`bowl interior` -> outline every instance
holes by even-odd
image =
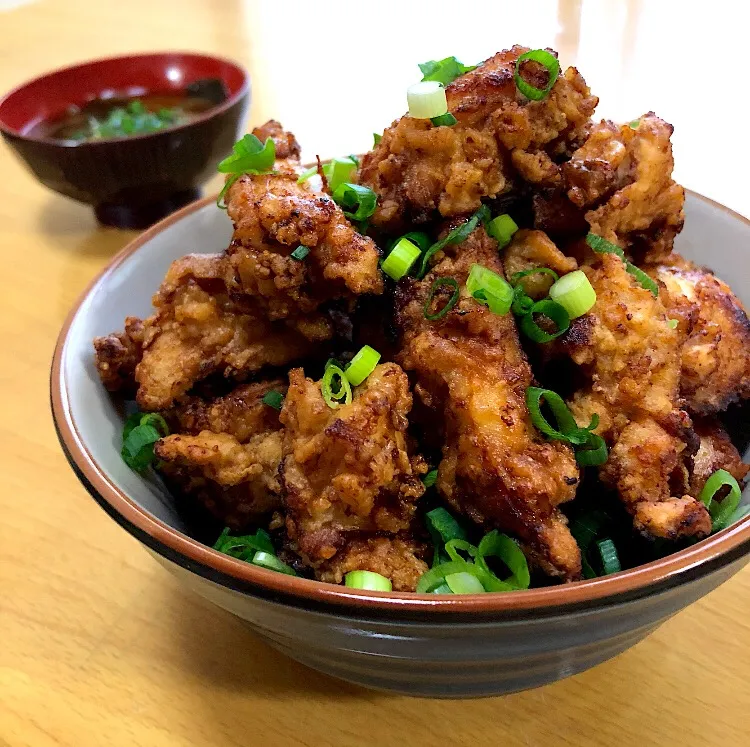
[[[141,95],[151,91],[166,92],[182,90],[191,83],[204,78],[217,78],[223,81],[228,90],[230,100],[245,88],[246,77],[242,69],[230,61],[205,55],[175,52],[127,56],[93,61],[55,71],[21,85],[0,101],[0,127],[25,137],[40,121],[62,115],[70,105],[80,105],[100,97]]]
[[[136,251],[125,250],[91,288],[71,322],[61,355],[60,365],[63,402],[67,401],[67,414],[80,440],[107,479],[143,509],[180,532],[187,532],[188,528],[173,499],[157,480],[144,479],[126,467],[119,454],[123,416],[100,382],[94,366],[92,338],[121,329],[127,315],[146,316],[151,312],[151,298],[171,262],[189,252],[219,252],[225,249],[231,239],[231,225],[225,213],[209,202],[185,210],[153,228],[139,240]],[[750,306],[750,225],[736,214],[700,196],[689,193],[686,204],[686,227],[677,242],[677,249],[688,258],[711,267],[717,275],[727,281],[746,306]],[[743,494],[743,503],[750,502],[749,487]]]

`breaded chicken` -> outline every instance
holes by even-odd
[[[583,140],[588,122],[598,101],[575,68],[569,68],[559,76],[548,97],[540,101],[528,101],[517,89],[514,79],[516,60],[528,48],[517,46],[492,57],[448,85],[446,89],[448,108],[458,121],[454,126],[435,126],[427,119],[416,119],[406,115],[386,129],[379,143],[362,160],[358,182],[376,191],[380,200],[372,221],[375,226],[392,232],[401,231],[410,223],[424,223],[440,216],[449,217],[468,213],[478,209],[482,198],[495,197],[512,190],[516,180],[545,185],[558,183],[561,178],[557,160],[575,149]],[[535,85],[543,86],[547,78],[533,68]]]
[[[585,217],[593,233],[630,249],[640,259],[655,260],[670,253],[676,235],[682,228],[684,221],[684,189],[671,179],[674,164],[670,139],[674,127],[650,112],[631,124],[619,125],[604,120],[592,129],[586,141],[563,167],[568,198],[576,207],[587,209]]]
[[[576,320],[559,344],[586,371],[590,384],[575,394],[569,405],[579,425],[587,426],[595,413],[602,419],[596,432],[610,445],[609,459],[599,470],[601,479],[617,490],[622,501],[633,516],[636,529],[656,537],[671,539],[686,536],[703,537],[711,531],[711,521],[705,507],[689,495],[684,484],[675,495],[673,488],[679,477],[683,460],[690,454],[691,426],[689,416],[679,408],[680,332],[671,328],[662,301],[637,283],[617,256],[608,254],[598,256],[594,266],[583,267],[596,293],[597,300],[590,313]]]
[[[334,557],[351,539],[376,532],[394,535],[408,531],[414,515],[416,500],[425,492],[420,477],[427,469],[421,457],[411,454],[406,432],[412,399],[406,374],[393,362],[377,366],[364,383],[354,389],[352,403],[331,409],[323,398],[320,383],[305,377],[301,368],[290,371],[288,391],[280,417],[284,427],[284,458],[281,471],[287,534],[297,553],[314,568]]]
[[[358,295],[383,293],[383,282],[378,265],[379,253],[374,241],[355,230],[338,205],[326,194],[313,192],[307,184],[299,184],[293,164],[299,153],[298,148],[288,147],[278,152],[284,163],[269,174],[242,175],[230,188],[226,198],[228,213],[235,227],[232,243],[228,249],[227,282],[232,292],[251,295],[270,320],[286,320],[311,340],[325,340],[333,335],[333,325],[320,306],[341,298],[350,305]],[[310,251],[304,258],[298,259],[291,255],[301,245]],[[275,140],[294,136],[282,132],[275,134]],[[266,125],[255,133],[261,136]]]
[[[666,263],[648,268],[649,274],[664,284],[662,298],[670,317],[678,320],[680,329],[685,335],[682,351],[681,393],[691,414],[706,415],[725,410],[732,403],[750,396],[750,321],[741,303],[726,284],[708,271],[672,253],[667,259]]]
[[[578,266],[576,260],[563,254],[544,232],[537,230],[520,229],[515,233],[511,242],[502,252],[502,258],[506,278],[510,283],[515,273],[541,267],[551,269],[560,276],[576,270]],[[545,297],[554,281],[553,277],[547,274],[538,273],[525,276],[519,280],[526,294],[535,299]]]
[[[282,365],[311,353],[313,346],[304,336],[283,324],[269,322],[250,298],[230,296],[224,283],[227,259],[222,255],[187,255],[172,264],[154,300],[156,313],[144,322],[143,356],[135,371],[135,378],[138,385],[137,402],[144,411],[164,410],[184,396],[196,382],[215,372],[239,380],[267,365]]]
[[[112,392],[122,391],[129,393],[135,389],[135,370],[142,357],[143,349],[144,326],[141,319],[134,317],[126,317],[124,332],[114,333],[94,339],[95,357],[95,364],[100,377],[105,387]]]
[[[359,537],[348,540],[345,546],[328,561],[321,563],[316,570],[316,579],[331,583],[341,583],[345,575],[351,571],[362,570],[370,571],[384,576],[392,581],[394,591],[415,591],[419,578],[429,569],[425,561],[426,547],[408,536],[402,537],[389,537],[383,536]]]
[[[545,441],[532,424],[525,402],[526,389],[533,383],[532,372],[521,347],[512,314],[496,315],[464,292],[455,307],[443,318],[434,322],[425,319],[424,306],[432,285],[438,277],[453,277],[463,289],[472,264],[477,263],[501,275],[503,270],[496,243],[479,227],[458,247],[451,247],[423,281],[402,281],[397,296],[398,322],[403,334],[402,350],[398,358],[405,369],[415,374],[416,390],[426,407],[435,413],[434,422],[443,426],[443,458],[438,468],[437,490],[454,508],[483,526],[509,532],[519,537],[533,560],[548,574],[570,580],[581,576],[581,555],[558,505],[574,497],[580,476],[572,450],[560,441]]]
[[[719,422],[711,418],[701,418],[694,421],[694,429],[700,441],[699,448],[693,457],[689,466],[690,480],[689,493],[697,498],[700,494],[707,480],[716,470],[723,469],[730,473],[742,487],[750,469],[750,465],[743,463],[741,456],[728,435]]]

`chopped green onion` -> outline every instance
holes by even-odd
[[[470,269],[466,284],[467,289],[474,299],[487,306],[494,314],[503,315],[509,313],[514,296],[513,288],[498,274],[478,264],[473,264]]]
[[[617,550],[614,543],[611,539],[607,538],[596,542],[602,565],[604,575],[618,572],[621,570],[621,566]]]
[[[506,591],[514,589],[510,585],[505,584],[476,564],[462,560],[448,561],[435,566],[423,574],[418,581],[416,589],[417,593],[432,593],[444,583],[447,576],[460,573],[465,573],[475,576],[486,591]]]
[[[358,386],[373,372],[379,361],[381,354],[368,345],[364,345],[358,352],[351,361],[345,370],[345,375],[349,382],[353,386]]]
[[[640,123],[640,119],[637,119],[630,122],[629,121],[629,126],[633,129],[637,129]]]
[[[154,460],[154,443],[170,433],[166,422],[162,416],[156,413],[134,413],[127,420],[123,428],[123,439],[121,454],[123,461],[133,470],[141,472],[148,468]]]
[[[678,319],[671,318],[669,319],[668,320],[668,325],[671,329],[675,329],[678,327],[679,323]]]
[[[233,174],[228,178],[227,178],[217,198],[216,205],[221,209],[226,210],[227,206],[224,199],[227,193],[232,186],[239,178],[242,174]]]
[[[554,283],[549,291],[550,298],[564,307],[571,319],[577,318],[587,313],[594,305],[596,301],[596,294],[588,278],[583,271],[577,270],[563,276]]]
[[[280,560],[274,554],[259,550],[253,557],[251,563],[266,569],[294,576],[297,575],[293,568]]]
[[[341,206],[345,216],[351,220],[360,221],[364,220],[370,217],[375,211],[377,203],[377,196],[374,191],[366,187],[360,185],[348,183],[342,183],[337,186],[332,195],[335,202]]]
[[[436,117],[431,117],[431,123],[435,126],[452,126],[456,124],[458,120],[456,118],[452,113],[448,112]]]
[[[276,391],[269,391],[262,397],[262,403],[279,411],[282,407],[284,396],[280,392]]]
[[[741,489],[736,479],[727,470],[719,469],[714,472],[707,480],[699,496],[699,500],[705,505],[711,515],[712,521],[712,531],[719,531],[727,526],[730,518],[739,505],[741,498]],[[725,487],[729,488],[727,495],[720,502],[715,499],[716,494]]]
[[[299,245],[294,251],[292,251],[290,256],[294,259],[300,261],[304,259],[308,255],[310,251],[309,247],[303,245]]]
[[[453,593],[447,583],[443,582],[443,583],[433,589],[430,593],[435,594],[451,594]]]
[[[586,552],[605,526],[612,521],[609,516],[604,510],[593,510],[572,520],[570,524],[570,531],[578,544],[582,552]]]
[[[599,466],[607,461],[608,457],[608,450],[605,442],[603,438],[597,434],[589,432],[588,439],[586,443],[576,449],[576,459],[578,464],[585,467],[592,466]]]
[[[445,576],[445,583],[453,594],[461,594],[485,593],[485,589],[480,580],[473,574],[464,571],[451,574]]]
[[[516,541],[504,534],[500,534],[497,530],[493,530],[482,538],[477,549],[476,563],[490,573],[492,573],[486,562],[486,557],[497,557],[508,567],[512,575],[508,578],[501,581],[517,589],[528,589],[530,585],[530,574],[526,557]]]
[[[358,589],[378,591],[392,591],[392,583],[390,579],[378,573],[364,570],[355,570],[347,573],[344,578],[345,586]]]
[[[424,317],[430,321],[435,321],[441,319],[446,316],[451,309],[455,306],[460,296],[460,292],[458,283],[453,277],[439,277],[433,282],[424,305]],[[442,286],[447,286],[453,289],[452,294],[446,303],[435,312],[430,311],[434,297]]]
[[[463,242],[476,228],[480,222],[484,223],[490,215],[489,208],[483,204],[470,219],[464,223],[450,231],[445,237],[435,243],[423,254],[418,274],[420,279],[426,275],[429,261],[437,252],[450,245],[457,245]]]
[[[328,186],[331,192],[335,191],[338,186],[345,183],[350,182],[358,166],[357,161],[351,156],[344,158],[333,158],[327,165],[328,169],[326,176],[328,182]]]
[[[558,337],[568,330],[570,323],[570,317],[566,309],[560,304],[550,299],[544,299],[534,303],[529,312],[521,318],[520,327],[524,334],[535,342],[540,343],[548,342]],[[549,333],[540,327],[534,319],[534,314],[540,314],[553,321],[557,328],[554,333]]]
[[[657,283],[649,276],[639,268],[630,262],[626,262],[626,271],[633,276],[640,285],[645,289],[651,292],[653,295],[658,297],[659,291]]]
[[[351,153],[348,157],[354,164],[356,168],[359,168],[360,163],[359,159],[356,155],[352,154]]]
[[[420,71],[423,73],[422,81],[436,81],[446,86],[462,75],[475,69],[477,66],[464,66],[455,56],[451,56],[438,61],[432,60],[419,64]]]
[[[436,483],[438,475],[438,471],[439,470],[435,469],[428,472],[422,480],[425,488],[430,488]]]
[[[535,274],[546,274],[553,278],[553,281],[557,282],[559,278],[558,274],[550,268],[544,267],[537,267],[517,272],[512,275],[510,281],[513,286],[517,286],[522,278]]]
[[[560,72],[560,67],[559,62],[555,56],[546,50],[536,49],[522,54],[517,58],[514,75],[515,82],[518,89],[526,98],[536,101],[541,100],[547,97],[558,77]],[[538,63],[545,67],[548,73],[548,77],[547,84],[542,88],[537,88],[526,81],[521,74],[521,66],[527,59]]]
[[[373,133],[373,147],[377,146],[382,139],[382,135],[381,135],[377,133]]]
[[[383,271],[394,280],[397,281],[406,275],[419,257],[421,253],[420,248],[407,238],[403,236],[396,244],[388,255],[382,262],[381,266]]]
[[[326,366],[323,377],[321,381],[321,391],[325,402],[330,408],[335,409],[343,404],[346,405],[350,404],[352,400],[352,392],[350,384],[343,370],[337,365],[328,363]]]
[[[275,159],[275,143],[271,138],[267,138],[264,145],[254,134],[247,134],[233,146],[233,154],[221,161],[217,167],[219,172],[237,174],[249,173],[258,174],[268,171],[273,167]]]
[[[518,316],[524,316],[530,312],[534,305],[535,301],[525,293],[523,286],[519,284],[515,287],[513,300],[511,309],[514,314]]]
[[[418,82],[407,89],[407,97],[409,112],[409,116],[418,119],[429,119],[446,114],[448,110],[445,89],[443,85],[435,80]]]
[[[586,435],[579,433],[580,429],[568,407],[560,396],[554,391],[537,387],[528,387],[526,391],[526,403],[533,425],[540,431],[549,438],[579,445],[585,443]],[[546,419],[541,410],[542,399],[548,405],[555,419],[557,427],[553,427]]]
[[[426,513],[425,522],[434,546],[433,567],[447,559],[444,549],[446,544],[453,540],[466,540],[467,536],[464,530],[452,515],[445,508],[439,507]]]
[[[586,242],[596,253],[607,253],[616,254],[625,264],[626,271],[633,276],[640,285],[645,289],[651,292],[654,296],[658,296],[658,286],[656,282],[640,269],[626,259],[624,252],[620,247],[595,234],[589,233],[586,237]]]
[[[301,184],[310,179],[310,178],[318,173],[318,165],[309,168],[302,172],[299,176],[297,180],[298,183]],[[325,163],[321,168],[325,175]]]
[[[433,242],[428,235],[428,234],[422,231],[412,231],[405,234],[401,238],[406,239],[416,245],[422,251],[427,251]],[[393,242],[393,246],[397,245],[400,239]]]
[[[489,221],[486,227],[486,231],[491,237],[495,238],[498,243],[498,248],[501,249],[509,244],[513,236],[518,231],[518,226],[512,218],[507,214],[502,214]]]
[[[251,562],[256,552],[261,551],[274,555],[274,548],[269,534],[264,529],[258,529],[254,535],[231,536],[228,526],[222,532],[213,547],[216,550],[233,557]]]

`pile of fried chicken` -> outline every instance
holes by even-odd
[[[281,557],[322,581],[337,583],[351,570],[371,570],[391,579],[394,590],[413,591],[430,558],[420,507],[427,470],[437,466],[436,494],[449,508],[487,530],[496,528],[516,538],[536,571],[567,582],[581,578],[582,556],[560,505],[575,499],[583,474],[568,443],[546,439],[533,425],[525,401],[525,389],[543,377],[552,389],[558,366],[574,373],[565,401],[582,428],[596,415],[610,454],[605,464],[585,476],[616,492],[640,535],[669,541],[705,537],[712,531],[709,513],[697,498],[708,476],[721,467],[741,482],[748,471],[716,415],[750,394],[750,322],[741,304],[724,282],[673,252],[673,242],[683,225],[684,189],[672,180],[671,126],[650,112],[629,125],[591,119],[598,102],[575,67],[562,71],[545,100],[527,101],[513,82],[516,59],[528,49],[517,46],[499,53],[446,86],[453,127],[403,115],[361,161],[354,181],[373,190],[379,199],[365,236],[344,215],[321,182],[298,183],[300,149],[293,135],[272,120],[253,132],[259,139],[273,138],[277,159],[272,173],[243,175],[227,190],[226,203],[235,234],[223,255],[191,254],[173,263],[154,298],[152,317],[126,319],[124,331],[95,339],[96,366],[107,389],[135,399],[141,411],[162,413],[172,432],[154,446],[160,474],[179,499],[196,503],[236,533],[264,526],[282,538]],[[581,268],[597,293],[595,306],[552,343],[521,342],[513,314],[497,315],[466,292],[441,320],[425,319],[424,304],[436,278],[451,277],[463,288],[473,263],[507,277],[541,265],[562,275]],[[406,277],[395,284],[381,272],[380,259],[393,239],[417,228],[440,238],[482,206],[513,216],[521,227],[502,251],[481,224],[461,243],[437,253],[424,279]],[[320,391],[323,363],[332,355],[343,361],[367,342],[382,354],[381,362],[345,406],[330,408]],[[641,286],[617,255],[594,253],[584,240],[589,231],[615,244],[658,284],[658,296]],[[545,296],[553,279],[537,273],[522,280],[532,299]],[[280,412],[262,401],[271,390],[285,395]],[[290,255],[300,244],[311,249],[302,262]]]

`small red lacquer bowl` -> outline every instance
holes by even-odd
[[[58,70],[28,82],[12,91],[0,100],[0,131],[3,137],[42,183],[56,192],[93,206],[97,217],[104,224],[141,229],[201,195],[199,187],[215,173],[218,162],[228,154],[241,133],[250,98],[250,81],[245,71],[232,61],[207,55],[181,52],[165,52],[133,55],[97,60]],[[94,99],[110,96],[130,96],[183,91],[192,83],[206,79],[221,80],[229,97],[186,123],[153,133],[115,139],[80,142],[53,139],[32,133],[40,122],[64,115],[70,106],[81,106]]]

